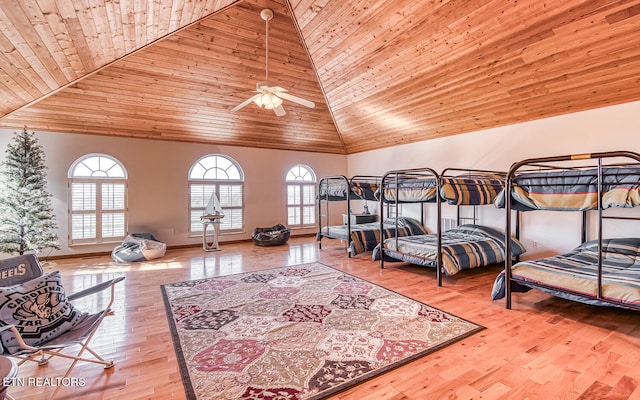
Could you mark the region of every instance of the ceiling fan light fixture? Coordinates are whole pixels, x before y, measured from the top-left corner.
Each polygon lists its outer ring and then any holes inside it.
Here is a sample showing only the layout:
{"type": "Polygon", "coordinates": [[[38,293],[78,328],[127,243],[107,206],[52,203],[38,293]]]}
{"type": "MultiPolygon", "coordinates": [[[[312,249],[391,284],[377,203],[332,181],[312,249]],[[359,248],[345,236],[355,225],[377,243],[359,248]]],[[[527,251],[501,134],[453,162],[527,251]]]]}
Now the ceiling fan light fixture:
{"type": "Polygon", "coordinates": [[[310,108],[315,108],[315,103],[311,101],[289,94],[287,90],[279,86],[270,86],[269,81],[269,22],[273,17],[273,11],[270,9],[263,9],[260,14],[261,18],[265,21],[265,82],[257,82],[255,93],[252,97],[232,108],[232,112],[238,111],[252,102],[254,102],[258,107],[270,110],[274,110],[275,115],[279,117],[287,115],[282,105],[284,99],[310,108]]]}
{"type": "Polygon", "coordinates": [[[263,93],[253,99],[254,103],[260,107],[266,109],[271,110],[283,104],[283,99],[271,93],[263,93]]]}

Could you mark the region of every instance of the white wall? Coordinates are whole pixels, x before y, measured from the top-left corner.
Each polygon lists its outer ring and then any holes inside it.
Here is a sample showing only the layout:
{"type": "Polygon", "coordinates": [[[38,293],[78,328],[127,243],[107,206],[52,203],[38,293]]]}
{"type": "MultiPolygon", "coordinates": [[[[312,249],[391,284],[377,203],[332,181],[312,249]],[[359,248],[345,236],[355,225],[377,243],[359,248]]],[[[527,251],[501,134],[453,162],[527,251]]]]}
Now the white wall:
{"type": "MultiPolygon", "coordinates": [[[[200,237],[188,237],[188,195],[187,174],[193,163],[206,154],[218,153],[233,157],[241,166],[245,175],[245,233],[221,236],[220,241],[249,239],[254,228],[270,226],[280,223],[287,225],[285,177],[287,170],[297,164],[305,164],[312,168],[319,178],[327,175],[346,174],[347,156],[325,154],[174,142],[87,135],[41,132],[37,131],[36,136],[45,153],[47,168],[47,189],[52,195],[52,202],[58,226],[58,234],[63,249],[45,255],[58,255],[81,254],[110,251],[114,248],[115,244],[68,246],[67,171],[72,163],[83,155],[91,153],[103,153],[111,155],[121,161],[128,171],[129,183],[128,233],[149,232],[170,246],[202,243],[200,237]]],[[[14,130],[0,129],[0,149],[5,149],[12,138],[14,130]]],[[[291,232],[293,235],[317,232],[315,228],[291,232]]],[[[3,150],[0,154],[0,162],[4,161],[6,155],[3,150]]]]}
{"type": "MultiPolygon", "coordinates": [[[[383,174],[387,171],[396,169],[429,167],[439,172],[446,168],[474,168],[506,171],[512,163],[529,158],[582,153],[625,150],[640,152],[638,117],[640,113],[640,101],[492,129],[355,154],[348,156],[348,175],[363,174],[383,174]]],[[[575,247],[580,242],[580,215],[576,213],[538,212],[523,213],[521,237],[528,250],[528,257],[558,253],[575,247]]],[[[608,221],[604,233],[617,236],[637,235],[638,223],[618,222],[608,221]]],[[[504,211],[488,206],[482,207],[481,222],[496,227],[504,227],[504,211]]],[[[427,223],[430,228],[435,228],[434,213],[428,209],[429,218],[427,223]]],[[[456,211],[454,207],[444,205],[443,214],[456,211]]],[[[623,210],[624,212],[638,214],[640,210],[623,210]]]]}
{"type": "MultiPolygon", "coordinates": [[[[284,175],[294,164],[307,164],[314,170],[318,178],[330,175],[381,175],[392,169],[430,167],[439,172],[448,167],[507,170],[513,162],[532,157],[619,150],[640,151],[640,144],[638,140],[637,117],[640,113],[640,101],[530,122],[345,156],[302,152],[272,150],[73,134],[36,132],[38,140],[44,149],[48,168],[48,189],[52,196],[63,249],[50,254],[61,255],[111,251],[113,244],[97,246],[68,246],[67,197],[67,170],[77,158],[89,153],[106,153],[122,161],[129,173],[129,232],[151,232],[169,245],[199,244],[202,239],[188,236],[188,191],[186,179],[190,165],[204,155],[214,153],[226,154],[239,162],[245,173],[245,230],[243,234],[223,236],[220,241],[249,239],[253,228],[286,222],[284,175]]],[[[575,213],[530,212],[523,215],[522,238],[529,251],[528,257],[555,253],[570,249],[579,243],[579,215],[575,213]]],[[[489,206],[481,209],[481,223],[497,227],[504,226],[504,212],[489,206]]],[[[604,231],[619,236],[632,235],[638,224],[617,222],[604,231]]],[[[0,149],[6,149],[14,130],[0,130],[0,149]]],[[[429,208],[427,225],[433,229],[436,223],[429,208]]],[[[444,206],[443,215],[455,213],[455,208],[444,206]]],[[[315,233],[314,228],[293,233],[315,233]]],[[[360,211],[362,205],[356,203],[353,210],[360,211]]],[[[408,209],[408,214],[417,214],[416,210],[408,209]]],[[[5,155],[3,150],[0,154],[0,163],[5,155]]],[[[332,213],[338,218],[342,210],[332,213]]]]}

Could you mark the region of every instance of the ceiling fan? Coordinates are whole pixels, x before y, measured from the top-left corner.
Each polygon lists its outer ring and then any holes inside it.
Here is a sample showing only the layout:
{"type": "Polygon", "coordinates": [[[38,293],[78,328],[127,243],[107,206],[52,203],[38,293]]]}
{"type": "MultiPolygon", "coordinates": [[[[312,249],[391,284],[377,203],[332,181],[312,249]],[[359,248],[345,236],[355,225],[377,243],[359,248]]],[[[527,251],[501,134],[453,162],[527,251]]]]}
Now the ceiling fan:
{"type": "Polygon", "coordinates": [[[286,113],[282,105],[284,99],[310,108],[315,108],[315,103],[311,101],[289,94],[287,90],[281,87],[271,85],[268,81],[268,63],[269,49],[268,45],[269,33],[269,22],[273,17],[273,11],[270,9],[263,9],[260,14],[261,18],[266,21],[266,58],[265,81],[256,83],[256,94],[235,107],[231,111],[238,111],[252,102],[262,108],[274,110],[275,116],[284,116],[286,113]]]}

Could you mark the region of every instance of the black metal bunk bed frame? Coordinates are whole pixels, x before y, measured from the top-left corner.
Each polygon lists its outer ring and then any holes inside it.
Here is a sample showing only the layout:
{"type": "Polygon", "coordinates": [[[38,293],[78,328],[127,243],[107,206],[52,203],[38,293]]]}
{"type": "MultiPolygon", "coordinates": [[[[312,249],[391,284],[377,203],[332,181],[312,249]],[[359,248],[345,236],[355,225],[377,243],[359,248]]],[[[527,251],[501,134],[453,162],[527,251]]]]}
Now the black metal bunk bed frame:
{"type": "MultiPolygon", "coordinates": [[[[436,230],[438,234],[437,239],[437,246],[438,250],[437,255],[436,270],[438,286],[442,285],[441,267],[442,263],[441,246],[441,216],[440,197],[439,193],[440,187],[440,179],[438,173],[434,170],[430,168],[417,168],[413,169],[399,170],[389,171],[384,174],[381,181],[379,198],[381,214],[380,223],[380,269],[384,268],[384,258],[385,258],[383,246],[384,239],[384,225],[383,227],[384,216],[382,211],[385,204],[391,205],[394,210],[395,225],[397,226],[399,214],[398,210],[399,204],[421,204],[420,211],[421,222],[424,226],[424,203],[436,201],[437,205],[437,225],[436,230]],[[400,201],[399,189],[400,181],[409,179],[434,179],[436,184],[435,187],[435,199],[422,201],[400,201]],[[393,182],[397,194],[392,202],[385,199],[385,187],[387,182],[393,182]]],[[[395,239],[397,247],[399,236],[396,229],[395,239]]]]}
{"type": "MultiPolygon", "coordinates": [[[[531,167],[544,168],[548,170],[559,169],[566,170],[572,167],[560,167],[542,163],[561,162],[585,160],[596,160],[597,172],[597,217],[596,226],[598,255],[597,276],[597,292],[595,296],[566,289],[550,286],[539,282],[525,281],[527,286],[553,290],[580,297],[596,300],[618,306],[640,310],[640,307],[621,303],[604,297],[602,285],[603,259],[602,251],[603,229],[603,220],[608,219],[631,220],[640,220],[640,218],[634,217],[604,216],[602,200],[603,196],[603,182],[602,177],[603,159],[616,158],[628,158],[640,163],[640,154],[628,151],[612,151],[536,158],[526,159],[513,164],[507,174],[505,189],[505,206],[506,212],[505,235],[510,232],[511,226],[512,197],[511,193],[517,173],[524,167],[531,167]]],[[[512,261],[510,257],[505,257],[505,309],[512,309],[512,283],[525,283],[522,279],[512,276],[512,261]]],[[[587,239],[587,211],[581,211],[581,239],[584,244],[587,239]]],[[[505,249],[507,255],[511,250],[511,243],[506,236],[505,249]]],[[[593,165],[574,168],[573,169],[593,168],[593,165]]],[[[525,172],[533,172],[529,170],[525,172]]]]}
{"type": "MultiPolygon", "coordinates": [[[[506,173],[502,171],[483,170],[477,169],[449,168],[445,168],[440,175],[441,183],[442,187],[442,181],[447,178],[458,178],[462,175],[452,175],[451,172],[464,173],[471,175],[475,173],[486,174],[493,174],[501,177],[504,181],[506,178],[506,173]]],[[[477,223],[478,219],[477,210],[478,205],[474,204],[470,204],[473,208],[473,215],[470,217],[466,217],[461,215],[461,206],[463,205],[458,205],[456,211],[456,216],[457,224],[460,225],[463,221],[468,220],[472,221],[472,223],[477,223]]],[[[516,238],[518,238],[519,232],[519,219],[517,219],[516,230],[516,238]]]]}
{"type": "MultiPolygon", "coordinates": [[[[392,180],[397,191],[400,179],[405,179],[420,178],[424,179],[433,178],[436,180],[436,192],[435,199],[427,200],[420,203],[436,203],[437,215],[436,232],[437,236],[436,273],[437,285],[442,287],[442,197],[440,192],[444,178],[459,178],[461,175],[451,175],[455,172],[463,174],[493,174],[506,178],[506,173],[502,171],[483,170],[479,169],[447,168],[440,174],[429,168],[416,168],[418,169],[396,170],[387,172],[383,177],[381,183],[381,188],[380,205],[381,209],[385,201],[384,192],[386,182],[392,180]]],[[[460,212],[462,205],[457,205],[456,216],[457,224],[460,225],[463,220],[471,220],[477,224],[476,204],[468,204],[473,207],[473,217],[463,217],[460,212]]],[[[380,268],[384,268],[384,254],[383,245],[384,239],[382,233],[380,236],[380,268]]],[[[401,202],[397,194],[394,201],[390,204],[396,208],[396,220],[398,215],[397,208],[399,204],[412,203],[417,203],[419,202],[401,202]]],[[[519,240],[520,222],[519,213],[517,213],[515,229],[515,237],[519,240]]],[[[421,220],[424,220],[424,210],[421,209],[421,220]]],[[[395,237],[396,243],[396,249],[398,246],[398,237],[397,233],[395,237]]],[[[381,233],[384,231],[381,223],[381,233]]],[[[506,251],[505,254],[511,254],[506,251]]],[[[518,256],[515,260],[519,260],[518,256]]]]}
{"type": "MultiPolygon", "coordinates": [[[[379,182],[382,178],[378,176],[360,175],[355,175],[350,179],[343,175],[334,175],[321,178],[318,184],[318,208],[317,212],[318,218],[318,231],[317,238],[319,249],[323,249],[321,241],[323,237],[332,238],[339,238],[337,237],[332,237],[330,233],[330,211],[329,202],[346,201],[347,213],[347,242],[346,246],[349,258],[352,255],[350,250],[352,241],[351,234],[351,204],[352,196],[356,196],[352,192],[352,188],[355,181],[369,181],[379,182]],[[346,189],[345,199],[332,199],[328,189],[331,183],[338,184],[344,184],[346,189]],[[327,234],[323,234],[323,216],[326,223],[324,226],[327,230],[327,234]],[[323,200],[326,205],[326,214],[323,214],[322,209],[323,200]],[[323,183],[327,188],[323,197],[322,188],[323,183]]],[[[354,200],[365,200],[355,197],[354,200]]],[[[382,214],[382,210],[379,212],[382,214]]]]}

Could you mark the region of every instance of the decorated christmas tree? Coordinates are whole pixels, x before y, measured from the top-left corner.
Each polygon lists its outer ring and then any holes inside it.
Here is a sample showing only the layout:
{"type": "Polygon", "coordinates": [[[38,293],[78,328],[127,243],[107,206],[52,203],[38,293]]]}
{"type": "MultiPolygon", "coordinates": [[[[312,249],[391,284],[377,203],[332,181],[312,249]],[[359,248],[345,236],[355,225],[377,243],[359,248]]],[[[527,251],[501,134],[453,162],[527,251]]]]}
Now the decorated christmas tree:
{"type": "Polygon", "coordinates": [[[14,132],[13,142],[8,145],[6,152],[6,159],[3,163],[2,178],[2,189],[0,193],[0,252],[11,254],[17,253],[21,255],[27,252],[40,252],[46,249],[60,249],[56,232],[57,227],[51,204],[51,196],[46,190],[46,175],[45,156],[42,148],[37,142],[34,132],[29,133],[25,126],[22,131],[18,133],[14,132]]]}

